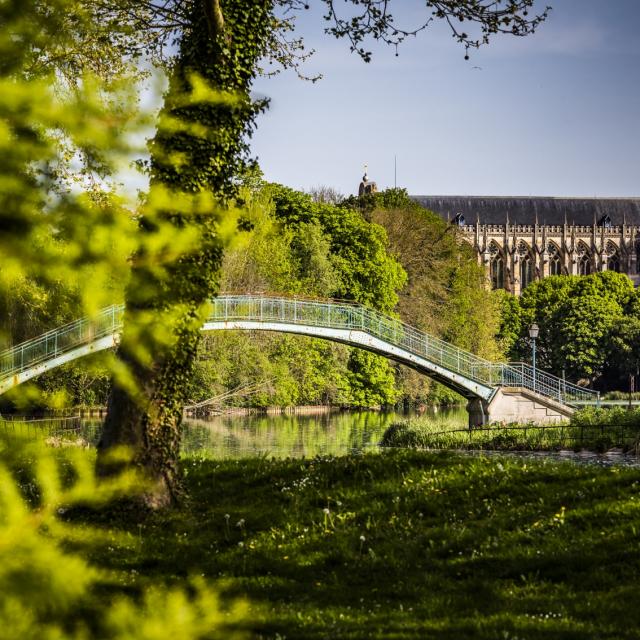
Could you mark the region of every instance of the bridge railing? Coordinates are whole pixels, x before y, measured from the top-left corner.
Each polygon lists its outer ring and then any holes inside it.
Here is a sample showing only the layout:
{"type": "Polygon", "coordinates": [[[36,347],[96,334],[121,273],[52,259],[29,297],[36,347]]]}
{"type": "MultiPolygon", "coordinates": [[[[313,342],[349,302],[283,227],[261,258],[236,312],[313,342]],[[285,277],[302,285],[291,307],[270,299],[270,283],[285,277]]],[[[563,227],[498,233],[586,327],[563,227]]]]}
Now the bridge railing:
{"type": "Polygon", "coordinates": [[[563,379],[536,368],[535,373],[533,367],[526,363],[515,362],[501,365],[501,375],[500,386],[507,386],[522,387],[556,400],[564,404],[570,404],[596,400],[598,393],[593,390],[570,383],[563,379]]]}
{"type": "MultiPolygon", "coordinates": [[[[532,366],[522,363],[497,363],[488,361],[406,324],[399,320],[357,304],[302,300],[261,296],[224,295],[212,300],[212,310],[208,321],[240,321],[275,322],[364,332],[389,344],[425,359],[447,371],[488,387],[507,386],[525,388],[567,404],[592,400],[597,396],[594,391],[574,385],[540,370],[533,371],[532,366]]],[[[0,381],[15,375],[121,330],[124,311],[123,305],[114,305],[101,311],[97,316],[78,320],[0,353],[0,381]]]]}
{"type": "Polygon", "coordinates": [[[565,404],[596,398],[596,392],[573,384],[538,369],[534,372],[530,365],[523,363],[497,363],[488,361],[406,324],[399,320],[356,304],[314,301],[256,296],[222,296],[214,300],[210,321],[238,321],[279,322],[351,330],[359,330],[425,359],[451,372],[490,387],[504,386],[525,388],[565,404]]]}
{"type": "Polygon", "coordinates": [[[124,305],[113,305],[102,310],[94,317],[80,319],[46,333],[33,339],[26,341],[0,353],[0,379],[17,375],[40,364],[58,357],[101,338],[121,331],[124,309],[124,305]]]}

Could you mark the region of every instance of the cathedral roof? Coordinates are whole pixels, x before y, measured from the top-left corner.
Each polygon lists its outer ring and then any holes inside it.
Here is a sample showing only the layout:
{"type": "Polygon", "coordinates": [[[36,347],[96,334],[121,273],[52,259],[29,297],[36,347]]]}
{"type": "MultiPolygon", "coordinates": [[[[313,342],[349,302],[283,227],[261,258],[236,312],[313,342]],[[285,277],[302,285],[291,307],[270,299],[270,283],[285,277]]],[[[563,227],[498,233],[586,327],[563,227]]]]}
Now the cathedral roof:
{"type": "Polygon", "coordinates": [[[511,224],[534,225],[537,218],[538,224],[555,225],[565,224],[565,216],[567,223],[588,226],[608,215],[613,225],[621,225],[625,219],[627,224],[640,226],[640,198],[599,198],[480,196],[411,196],[422,206],[437,213],[445,219],[454,220],[457,214],[462,214],[467,224],[475,224],[477,219],[483,224],[504,225],[508,219],[511,224]]]}

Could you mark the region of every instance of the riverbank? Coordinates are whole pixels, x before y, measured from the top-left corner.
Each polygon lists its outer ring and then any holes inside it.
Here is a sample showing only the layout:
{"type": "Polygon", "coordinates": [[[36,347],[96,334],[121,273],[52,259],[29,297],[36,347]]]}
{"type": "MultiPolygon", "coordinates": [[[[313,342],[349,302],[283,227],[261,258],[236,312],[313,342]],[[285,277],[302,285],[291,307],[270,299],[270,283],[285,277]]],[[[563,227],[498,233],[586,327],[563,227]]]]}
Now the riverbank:
{"type": "Polygon", "coordinates": [[[182,460],[190,502],[181,509],[131,521],[131,513],[71,512],[64,516],[67,526],[75,527],[74,549],[98,569],[104,584],[77,609],[63,613],[76,625],[88,620],[95,638],[102,638],[100,623],[114,599],[160,589],[183,588],[196,582],[223,593],[223,601],[243,599],[248,607],[236,625],[254,638],[317,640],[329,638],[477,639],[514,638],[637,638],[640,612],[634,605],[640,595],[637,576],[640,571],[640,469],[585,467],[571,463],[410,451],[386,451],[379,454],[295,460],[249,459],[219,462],[192,457],[182,460]]]}
{"type": "Polygon", "coordinates": [[[602,453],[614,449],[627,453],[639,454],[640,446],[640,411],[636,410],[588,408],[575,413],[569,423],[540,425],[532,424],[495,424],[472,428],[462,428],[458,425],[448,425],[420,418],[397,421],[390,425],[381,438],[381,446],[386,447],[412,448],[440,450],[535,451],[587,450],[602,453]]]}

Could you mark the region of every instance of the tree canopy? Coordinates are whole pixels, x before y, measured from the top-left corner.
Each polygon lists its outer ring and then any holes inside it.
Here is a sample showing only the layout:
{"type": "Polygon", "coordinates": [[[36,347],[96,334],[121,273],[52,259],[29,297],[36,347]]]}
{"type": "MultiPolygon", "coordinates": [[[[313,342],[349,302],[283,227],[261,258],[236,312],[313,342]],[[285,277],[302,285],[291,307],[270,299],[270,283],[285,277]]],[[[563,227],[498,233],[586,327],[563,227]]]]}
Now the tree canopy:
{"type": "Polygon", "coordinates": [[[539,366],[557,375],[565,374],[570,379],[597,382],[601,387],[614,386],[630,371],[623,371],[635,357],[633,333],[629,333],[629,343],[624,335],[625,329],[632,328],[637,315],[638,296],[630,279],[625,275],[613,272],[603,272],[587,276],[552,276],[533,283],[526,288],[519,299],[509,296],[504,298],[502,327],[501,332],[512,359],[529,361],[531,349],[527,328],[535,321],[540,327],[537,349],[539,366]]]}

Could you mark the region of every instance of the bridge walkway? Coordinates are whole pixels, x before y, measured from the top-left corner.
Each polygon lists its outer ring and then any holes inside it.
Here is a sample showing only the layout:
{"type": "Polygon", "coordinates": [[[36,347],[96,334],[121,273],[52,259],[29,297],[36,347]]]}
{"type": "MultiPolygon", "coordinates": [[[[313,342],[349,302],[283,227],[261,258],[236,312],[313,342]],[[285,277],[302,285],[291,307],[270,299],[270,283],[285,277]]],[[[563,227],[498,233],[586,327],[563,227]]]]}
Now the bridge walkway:
{"type": "MultiPolygon", "coordinates": [[[[372,351],[411,367],[455,390],[470,401],[470,413],[479,411],[477,422],[485,423],[497,398],[520,393],[522,397],[556,411],[564,407],[564,418],[579,404],[592,401],[598,396],[594,391],[567,382],[524,363],[491,362],[389,316],[358,304],[251,295],[223,295],[212,300],[211,313],[202,327],[203,331],[230,330],[255,330],[284,332],[331,340],[372,351]]],[[[96,317],[79,319],[0,353],[0,394],[44,372],[91,353],[117,346],[123,322],[124,305],[114,305],[101,311],[96,317]]]]}

